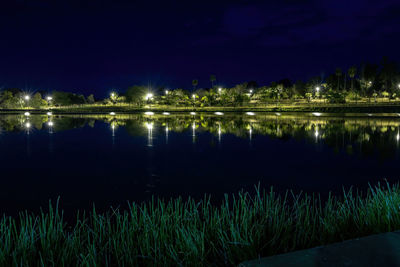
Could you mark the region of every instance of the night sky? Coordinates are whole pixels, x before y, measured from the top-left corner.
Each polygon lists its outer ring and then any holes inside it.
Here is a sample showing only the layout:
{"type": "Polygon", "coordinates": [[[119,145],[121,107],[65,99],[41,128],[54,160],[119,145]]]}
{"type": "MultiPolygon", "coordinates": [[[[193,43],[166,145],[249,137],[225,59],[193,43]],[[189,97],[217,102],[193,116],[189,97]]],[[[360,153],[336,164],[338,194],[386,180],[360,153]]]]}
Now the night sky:
{"type": "Polygon", "coordinates": [[[105,96],[111,89],[122,90],[133,84],[190,88],[192,79],[199,79],[199,87],[210,87],[209,76],[215,73],[218,85],[229,86],[246,81],[255,80],[261,85],[286,77],[294,80],[329,74],[339,67],[346,69],[351,65],[369,61],[379,62],[383,55],[400,62],[400,1],[267,1],[197,1],[171,2],[142,1],[138,4],[125,1],[64,1],[10,1],[0,4],[0,88],[19,87],[28,90],[64,90],[88,94],[94,92],[97,97],[105,96]]]}

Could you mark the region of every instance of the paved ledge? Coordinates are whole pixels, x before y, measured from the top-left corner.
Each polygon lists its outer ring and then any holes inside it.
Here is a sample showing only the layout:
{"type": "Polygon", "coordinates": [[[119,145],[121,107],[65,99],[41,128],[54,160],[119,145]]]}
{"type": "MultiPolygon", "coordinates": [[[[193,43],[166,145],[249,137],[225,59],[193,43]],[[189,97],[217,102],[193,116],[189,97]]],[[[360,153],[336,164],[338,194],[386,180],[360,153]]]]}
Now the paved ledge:
{"type": "Polygon", "coordinates": [[[337,243],[330,245],[273,256],[244,262],[238,266],[245,267],[266,266],[271,267],[283,266],[287,267],[294,266],[360,266],[400,266],[400,231],[370,236],[362,238],[345,241],[341,243],[337,243]]]}

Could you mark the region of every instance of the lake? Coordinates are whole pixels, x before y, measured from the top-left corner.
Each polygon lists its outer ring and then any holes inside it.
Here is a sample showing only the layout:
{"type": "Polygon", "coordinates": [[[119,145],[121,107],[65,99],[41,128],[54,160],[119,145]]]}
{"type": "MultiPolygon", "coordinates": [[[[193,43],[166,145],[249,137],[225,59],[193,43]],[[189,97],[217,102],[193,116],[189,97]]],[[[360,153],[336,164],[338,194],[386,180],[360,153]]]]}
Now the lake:
{"type": "Polygon", "coordinates": [[[399,178],[399,136],[400,118],[397,114],[331,114],[309,113],[275,113],[161,114],[148,112],[139,114],[93,115],[30,115],[18,114],[0,115],[0,151],[2,174],[2,183],[0,189],[1,213],[14,215],[23,210],[38,211],[40,207],[47,207],[49,199],[55,202],[59,196],[61,205],[67,213],[82,209],[90,209],[94,202],[97,210],[105,210],[109,207],[126,207],[128,201],[139,201],[150,200],[152,196],[166,198],[181,196],[185,198],[189,196],[200,199],[206,194],[211,194],[214,200],[219,202],[225,193],[235,193],[242,189],[253,192],[256,184],[282,192],[288,189],[326,195],[330,191],[336,194],[349,187],[364,189],[379,182],[396,182],[399,178]]]}

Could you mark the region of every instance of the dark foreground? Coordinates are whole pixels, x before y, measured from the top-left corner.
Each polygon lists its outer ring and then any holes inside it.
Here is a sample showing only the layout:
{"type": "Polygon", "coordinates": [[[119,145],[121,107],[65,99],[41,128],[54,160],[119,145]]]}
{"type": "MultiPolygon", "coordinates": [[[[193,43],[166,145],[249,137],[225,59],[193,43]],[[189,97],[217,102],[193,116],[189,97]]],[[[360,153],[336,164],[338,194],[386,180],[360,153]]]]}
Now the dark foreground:
{"type": "Polygon", "coordinates": [[[350,266],[354,267],[375,266],[400,266],[400,231],[368,236],[363,238],[350,240],[343,242],[330,245],[313,248],[275,256],[245,262],[239,265],[241,267],[278,267],[282,266],[289,267],[305,266],[309,267],[318,266],[350,266]]]}
{"type": "Polygon", "coordinates": [[[400,229],[400,186],[378,186],[364,194],[347,191],[340,198],[330,197],[322,203],[319,197],[288,193],[282,197],[271,191],[267,192],[259,190],[253,197],[244,192],[228,198],[218,207],[212,206],[208,197],[200,201],[178,199],[167,201],[156,200],[140,205],[132,203],[129,209],[124,211],[112,210],[104,214],[97,214],[94,208],[90,214],[77,214],[76,222],[67,224],[58,208],[58,203],[54,206],[50,205],[49,211],[38,215],[22,214],[18,218],[4,217],[0,223],[0,266],[18,265],[87,266],[185,265],[191,266],[232,265],[248,260],[328,244],[358,237],[400,229]]]}

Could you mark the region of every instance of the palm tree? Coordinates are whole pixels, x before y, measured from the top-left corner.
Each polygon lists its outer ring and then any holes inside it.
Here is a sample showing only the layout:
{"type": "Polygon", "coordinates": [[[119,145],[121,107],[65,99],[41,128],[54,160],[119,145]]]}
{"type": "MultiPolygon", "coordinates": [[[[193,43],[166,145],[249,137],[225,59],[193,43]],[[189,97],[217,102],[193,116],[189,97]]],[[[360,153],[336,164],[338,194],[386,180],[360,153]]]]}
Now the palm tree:
{"type": "Polygon", "coordinates": [[[336,75],[338,78],[337,89],[339,92],[340,86],[340,78],[342,74],[342,70],[339,68],[337,68],[336,71],[336,75]]]}
{"type": "Polygon", "coordinates": [[[216,80],[216,76],[214,75],[210,75],[210,80],[212,84],[212,88],[213,88],[213,84],[216,80]]]}
{"type": "Polygon", "coordinates": [[[192,82],[192,84],[194,88],[195,91],[197,84],[198,86],[198,80],[196,79],[195,78],[192,82]]]}
{"type": "Polygon", "coordinates": [[[354,78],[356,74],[357,70],[358,69],[354,66],[353,66],[349,68],[348,73],[348,74],[351,79],[351,91],[353,91],[354,87],[354,78]]]}
{"type": "MultiPolygon", "coordinates": [[[[357,70],[356,66],[353,66],[348,69],[348,74],[351,79],[351,91],[354,92],[354,78],[356,74],[357,70]]],[[[357,102],[357,98],[358,100],[357,92],[356,94],[356,104],[357,102]]]]}

